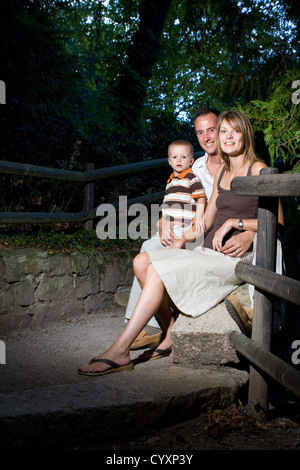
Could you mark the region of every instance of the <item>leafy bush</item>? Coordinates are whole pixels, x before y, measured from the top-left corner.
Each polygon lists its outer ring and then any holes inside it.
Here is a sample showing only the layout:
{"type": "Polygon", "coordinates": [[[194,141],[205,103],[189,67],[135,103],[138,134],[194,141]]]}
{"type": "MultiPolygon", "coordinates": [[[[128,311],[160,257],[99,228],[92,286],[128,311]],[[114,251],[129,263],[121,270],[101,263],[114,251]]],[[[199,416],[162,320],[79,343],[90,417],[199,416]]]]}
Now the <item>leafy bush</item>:
{"type": "Polygon", "coordinates": [[[120,239],[113,240],[107,239],[101,240],[97,237],[95,229],[91,232],[77,226],[56,224],[56,226],[36,225],[28,226],[14,227],[4,226],[0,234],[0,247],[12,248],[36,248],[48,251],[62,252],[81,251],[110,252],[118,250],[132,250],[139,251],[142,240],[126,240],[120,239]]]}

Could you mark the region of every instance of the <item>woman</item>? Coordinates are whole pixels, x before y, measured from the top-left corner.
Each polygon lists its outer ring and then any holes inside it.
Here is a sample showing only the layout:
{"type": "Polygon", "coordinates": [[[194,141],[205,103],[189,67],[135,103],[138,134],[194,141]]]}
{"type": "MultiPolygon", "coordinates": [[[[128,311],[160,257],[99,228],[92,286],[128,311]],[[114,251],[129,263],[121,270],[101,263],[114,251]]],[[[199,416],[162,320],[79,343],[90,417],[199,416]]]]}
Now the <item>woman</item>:
{"type": "MultiPolygon", "coordinates": [[[[245,115],[235,110],[221,112],[218,119],[217,130],[219,151],[224,163],[218,168],[214,181],[213,191],[204,215],[205,231],[204,245],[196,247],[193,251],[179,249],[187,242],[199,235],[192,229],[184,234],[183,238],[177,241],[170,250],[140,253],[134,260],[134,271],[143,289],[130,320],[121,334],[108,350],[78,369],[79,374],[90,375],[103,375],[109,373],[132,369],[133,365],[130,361],[130,345],[155,313],[158,317],[165,332],[165,337],[157,349],[144,352],[141,358],[145,360],[157,359],[172,353],[171,330],[174,322],[171,305],[175,306],[182,313],[195,317],[199,316],[219,303],[242,282],[235,276],[235,267],[240,258],[238,251],[235,258],[222,254],[222,246],[229,237],[242,230],[257,231],[257,220],[258,198],[253,196],[235,196],[229,188],[233,178],[238,176],[257,175],[266,165],[256,157],[254,150],[254,138],[251,124],[245,115]]],[[[252,251],[242,255],[242,260],[251,263],[252,259],[252,251]]]]}

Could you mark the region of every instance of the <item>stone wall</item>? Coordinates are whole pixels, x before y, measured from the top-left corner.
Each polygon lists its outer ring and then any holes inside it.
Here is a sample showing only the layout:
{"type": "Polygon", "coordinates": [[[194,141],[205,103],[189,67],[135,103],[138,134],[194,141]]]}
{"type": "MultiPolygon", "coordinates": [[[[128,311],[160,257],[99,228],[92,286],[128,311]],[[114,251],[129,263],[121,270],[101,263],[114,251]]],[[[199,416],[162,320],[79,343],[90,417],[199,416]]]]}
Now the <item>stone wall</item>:
{"type": "Polygon", "coordinates": [[[70,318],[100,311],[113,301],[115,293],[124,286],[131,285],[133,277],[132,260],[136,253],[127,251],[120,251],[113,254],[104,256],[100,253],[76,252],[55,254],[36,249],[10,249],[0,248],[0,329],[1,333],[9,330],[32,325],[41,325],[47,322],[63,318],[70,318]]]}

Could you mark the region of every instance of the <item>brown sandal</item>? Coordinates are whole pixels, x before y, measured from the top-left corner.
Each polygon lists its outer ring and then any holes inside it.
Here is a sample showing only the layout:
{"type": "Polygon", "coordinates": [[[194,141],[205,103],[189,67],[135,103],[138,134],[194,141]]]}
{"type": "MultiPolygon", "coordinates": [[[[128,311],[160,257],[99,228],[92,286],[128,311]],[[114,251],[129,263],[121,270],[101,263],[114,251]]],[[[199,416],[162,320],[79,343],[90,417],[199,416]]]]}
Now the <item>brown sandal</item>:
{"type": "Polygon", "coordinates": [[[137,357],[139,358],[137,358],[139,362],[145,362],[147,361],[159,359],[168,356],[170,356],[172,352],[172,348],[164,350],[157,348],[153,348],[151,349],[146,351],[142,354],[137,357]],[[152,354],[154,353],[159,353],[154,356],[152,354]]]}
{"type": "Polygon", "coordinates": [[[89,376],[99,376],[106,375],[111,373],[118,372],[126,371],[134,369],[134,365],[131,361],[128,365],[121,366],[113,361],[106,359],[99,359],[93,358],[89,363],[89,364],[93,364],[95,362],[101,362],[107,364],[111,366],[111,368],[104,371],[98,371],[100,372],[95,371],[83,372],[79,370],[78,371],[79,374],[89,376]]]}

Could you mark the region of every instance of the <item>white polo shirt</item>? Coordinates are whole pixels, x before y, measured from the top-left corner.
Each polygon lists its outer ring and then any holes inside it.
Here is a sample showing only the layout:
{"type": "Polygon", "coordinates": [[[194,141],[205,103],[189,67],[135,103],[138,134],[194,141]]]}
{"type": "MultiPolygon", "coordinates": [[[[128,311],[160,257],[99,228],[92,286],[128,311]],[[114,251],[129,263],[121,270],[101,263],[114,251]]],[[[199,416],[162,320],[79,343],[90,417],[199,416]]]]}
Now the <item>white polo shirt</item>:
{"type": "Polygon", "coordinates": [[[208,201],[212,193],[213,187],[214,178],[210,173],[207,167],[207,162],[208,156],[206,152],[203,156],[198,158],[194,163],[192,167],[192,171],[194,172],[196,176],[198,176],[201,182],[204,189],[207,200],[208,201]]]}

